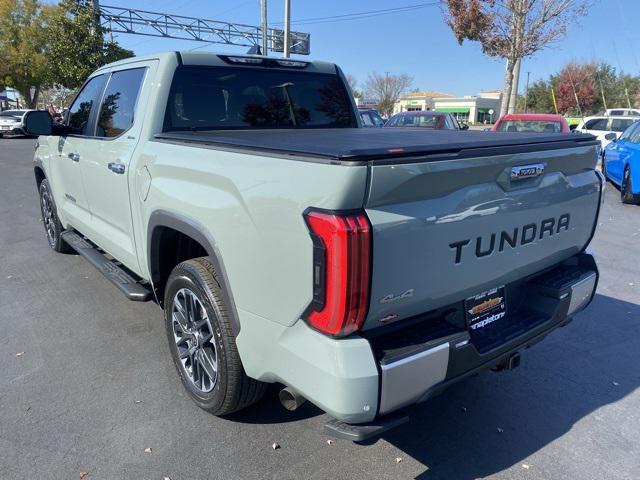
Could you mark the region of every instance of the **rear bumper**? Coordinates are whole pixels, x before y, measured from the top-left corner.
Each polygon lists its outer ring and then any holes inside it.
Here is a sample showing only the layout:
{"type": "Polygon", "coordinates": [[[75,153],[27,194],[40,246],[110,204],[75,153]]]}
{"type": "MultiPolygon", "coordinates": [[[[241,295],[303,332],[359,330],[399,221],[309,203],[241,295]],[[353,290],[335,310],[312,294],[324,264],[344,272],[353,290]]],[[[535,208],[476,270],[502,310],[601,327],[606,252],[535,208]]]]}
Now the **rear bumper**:
{"type": "MultiPolygon", "coordinates": [[[[588,254],[581,254],[542,274],[526,280],[507,291],[513,295],[515,289],[520,290],[519,298],[507,305],[507,311],[512,310],[505,319],[509,325],[492,324],[479,331],[447,331],[448,335],[438,338],[428,338],[425,342],[412,345],[411,355],[403,354],[401,335],[395,338],[391,347],[389,341],[372,339],[373,348],[379,362],[381,371],[379,415],[385,415],[411,404],[424,401],[472,373],[491,368],[506,366],[514,354],[538,342],[555,329],[568,323],[574,315],[585,308],[593,298],[598,280],[598,271],[594,258],[588,254]]],[[[415,338],[415,332],[411,329],[403,335],[415,338]]],[[[440,320],[449,323],[442,315],[440,320]]]]}
{"type": "Polygon", "coordinates": [[[292,388],[335,418],[348,424],[366,424],[412,404],[424,401],[472,373],[506,364],[513,354],[538,342],[555,329],[568,323],[573,315],[586,307],[594,296],[599,272],[591,254],[584,253],[575,256],[552,269],[507,286],[508,324],[479,335],[468,331],[464,323],[456,325],[456,315],[463,315],[462,301],[457,314],[453,305],[442,309],[401,328],[387,327],[384,334],[377,336],[353,336],[343,339],[332,339],[311,329],[303,322],[298,322],[291,327],[280,326],[246,312],[240,312],[242,327],[236,343],[248,376],[267,382],[280,382],[292,388]]]}

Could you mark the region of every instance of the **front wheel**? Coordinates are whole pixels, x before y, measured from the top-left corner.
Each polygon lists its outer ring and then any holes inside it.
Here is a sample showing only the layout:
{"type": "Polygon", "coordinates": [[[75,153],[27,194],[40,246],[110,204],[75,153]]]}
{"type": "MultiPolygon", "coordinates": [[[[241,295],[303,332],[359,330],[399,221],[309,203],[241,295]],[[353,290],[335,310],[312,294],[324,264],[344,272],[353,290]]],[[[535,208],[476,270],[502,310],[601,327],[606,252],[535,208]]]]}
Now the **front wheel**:
{"type": "Polygon", "coordinates": [[[633,194],[633,187],[631,175],[631,171],[629,165],[625,169],[622,183],[621,188],[621,199],[622,203],[629,204],[640,204],[640,194],[633,194]]]}
{"type": "Polygon", "coordinates": [[[238,352],[228,313],[228,307],[224,302],[220,283],[217,279],[217,273],[207,256],[182,262],[174,268],[166,284],[164,307],[166,331],[172,356],[184,387],[198,406],[214,415],[221,416],[240,410],[258,401],[264,394],[267,384],[250,378],[245,373],[238,352]]]}
{"type": "Polygon", "coordinates": [[[62,253],[67,253],[72,251],[68,244],[62,239],[61,235],[63,231],[63,227],[58,217],[56,207],[53,198],[48,180],[44,179],[41,183],[39,189],[40,203],[42,219],[44,225],[49,246],[55,251],[62,253]]]}

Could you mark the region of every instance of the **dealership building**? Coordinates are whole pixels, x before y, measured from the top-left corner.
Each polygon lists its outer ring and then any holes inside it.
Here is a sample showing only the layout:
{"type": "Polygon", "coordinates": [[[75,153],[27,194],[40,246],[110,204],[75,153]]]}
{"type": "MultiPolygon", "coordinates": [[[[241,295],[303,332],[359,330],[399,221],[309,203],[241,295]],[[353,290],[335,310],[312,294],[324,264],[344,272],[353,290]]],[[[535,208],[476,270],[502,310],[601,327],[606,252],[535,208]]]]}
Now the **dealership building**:
{"type": "Polygon", "coordinates": [[[430,110],[450,113],[460,121],[477,124],[492,123],[497,119],[501,101],[501,92],[497,90],[481,92],[477,95],[473,96],[456,97],[440,92],[414,92],[401,97],[395,105],[394,113],[406,111],[426,111],[430,110]]]}

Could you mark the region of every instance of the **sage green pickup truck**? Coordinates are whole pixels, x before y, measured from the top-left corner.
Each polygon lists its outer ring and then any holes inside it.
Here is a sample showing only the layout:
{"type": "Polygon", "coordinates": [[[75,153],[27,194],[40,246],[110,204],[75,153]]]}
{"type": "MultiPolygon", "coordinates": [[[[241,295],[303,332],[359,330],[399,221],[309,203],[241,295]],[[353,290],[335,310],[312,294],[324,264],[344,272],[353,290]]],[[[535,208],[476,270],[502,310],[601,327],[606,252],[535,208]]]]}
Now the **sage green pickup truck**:
{"type": "Polygon", "coordinates": [[[360,128],[357,111],[341,70],[333,64],[255,56],[170,52],[111,63],[92,74],[73,101],[63,124],[54,125],[46,112],[30,112],[24,122],[29,134],[38,135],[34,167],[48,243],[56,252],[74,250],[98,268],[131,301],[155,301],[162,308],[171,352],[183,385],[200,408],[222,416],[258,402],[269,383],[281,384],[280,399],[289,410],[308,400],[331,415],[325,429],[340,437],[359,441],[406,421],[407,406],[425,401],[453,383],[481,370],[517,367],[521,352],[570,320],[592,300],[598,279],[597,265],[587,249],[596,227],[604,183],[595,169],[598,142],[590,135],[505,133],[360,128]]]}

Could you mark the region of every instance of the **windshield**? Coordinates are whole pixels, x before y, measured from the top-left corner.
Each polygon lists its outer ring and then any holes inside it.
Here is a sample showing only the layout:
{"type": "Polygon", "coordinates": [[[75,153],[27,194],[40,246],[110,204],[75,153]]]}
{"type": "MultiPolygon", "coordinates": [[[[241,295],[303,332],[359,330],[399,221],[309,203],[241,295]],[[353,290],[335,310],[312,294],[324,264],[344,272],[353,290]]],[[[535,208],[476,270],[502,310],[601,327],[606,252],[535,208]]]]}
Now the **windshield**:
{"type": "Polygon", "coordinates": [[[5,110],[7,111],[0,112],[0,116],[20,116],[24,115],[25,111],[23,110],[5,110]]]}
{"type": "Polygon", "coordinates": [[[165,131],[240,129],[281,128],[340,128],[357,126],[350,100],[343,83],[337,75],[259,68],[201,67],[184,67],[176,70],[171,89],[165,119],[165,131]]]}
{"type": "Polygon", "coordinates": [[[547,133],[561,133],[561,124],[559,121],[529,120],[509,120],[500,123],[497,131],[502,132],[524,132],[547,133]]]}

